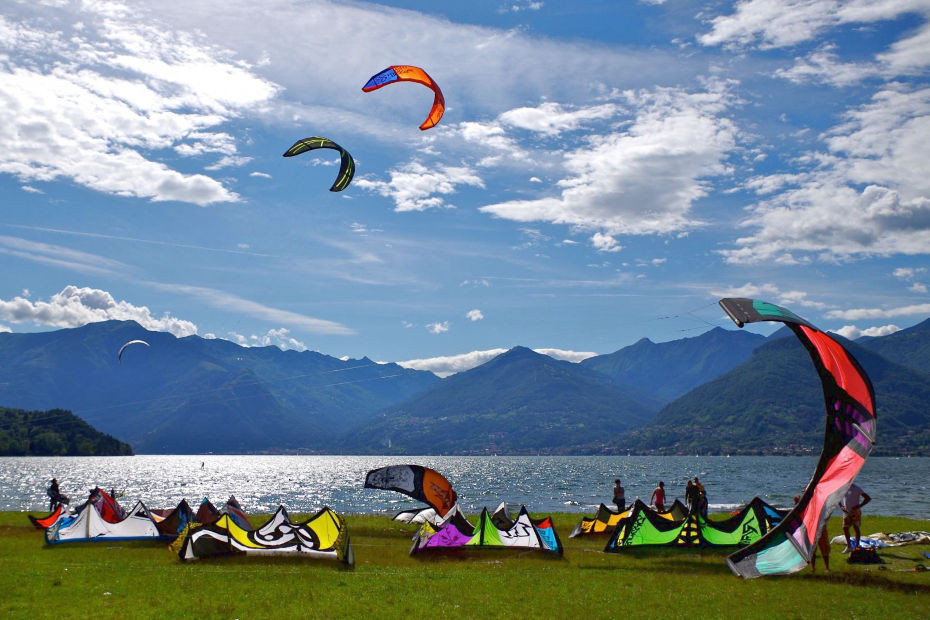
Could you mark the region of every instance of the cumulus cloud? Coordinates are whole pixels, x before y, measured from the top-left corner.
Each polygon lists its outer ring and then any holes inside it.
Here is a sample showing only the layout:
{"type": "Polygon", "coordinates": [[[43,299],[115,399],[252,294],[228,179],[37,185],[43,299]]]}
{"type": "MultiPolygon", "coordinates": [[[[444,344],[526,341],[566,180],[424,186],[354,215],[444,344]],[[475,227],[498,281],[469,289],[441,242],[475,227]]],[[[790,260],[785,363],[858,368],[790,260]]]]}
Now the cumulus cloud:
{"type": "Polygon", "coordinates": [[[466,313],[465,317],[474,322],[479,321],[485,319],[484,315],[480,309],[472,309],[466,313]]]}
{"type": "MultiPolygon", "coordinates": [[[[397,363],[402,367],[420,370],[427,370],[441,377],[445,377],[474,368],[483,364],[506,352],[504,348],[489,349],[454,355],[403,361],[397,363]]],[[[573,362],[578,362],[598,354],[591,352],[582,352],[553,348],[533,349],[538,353],[562,360],[573,362]]]]}
{"type": "Polygon", "coordinates": [[[227,51],[208,44],[198,36],[134,17],[136,11],[116,1],[69,6],[35,16],[23,4],[19,21],[0,15],[0,139],[5,147],[0,153],[0,171],[30,182],[65,178],[100,192],[163,201],[181,201],[201,205],[239,200],[237,194],[207,175],[176,170],[153,153],[169,147],[186,156],[221,151],[235,159],[235,142],[217,127],[276,94],[278,87],[252,73],[250,68],[227,51]]]}
{"type": "Polygon", "coordinates": [[[614,237],[598,232],[591,237],[592,246],[599,252],[620,252],[623,248],[614,237]]]}
{"type": "Polygon", "coordinates": [[[304,351],[308,350],[305,344],[289,335],[289,330],[285,328],[269,329],[265,334],[252,334],[247,336],[234,332],[229,332],[229,338],[228,339],[244,347],[256,347],[275,346],[283,350],[289,350],[304,351]]]}
{"type": "Polygon", "coordinates": [[[527,200],[513,200],[481,207],[481,211],[503,218],[521,222],[544,221],[569,225],[578,229],[599,231],[602,235],[670,233],[689,229],[700,224],[690,214],[694,202],[709,193],[709,178],[728,173],[727,158],[736,145],[737,127],[724,115],[731,101],[724,82],[709,82],[705,91],[693,92],[677,88],[661,88],[623,93],[625,104],[634,111],[627,123],[614,131],[590,137],[585,145],[565,152],[563,165],[566,175],[558,184],[560,194],[527,200]]]}
{"type": "Polygon", "coordinates": [[[484,181],[468,166],[454,166],[440,165],[427,167],[419,162],[414,161],[389,171],[390,181],[384,181],[362,178],[355,179],[353,185],[392,199],[395,204],[395,212],[421,211],[433,208],[446,208],[454,206],[446,202],[446,197],[456,192],[458,186],[484,187],[484,181]]]}
{"type": "Polygon", "coordinates": [[[893,324],[883,326],[879,326],[862,329],[852,325],[846,325],[838,329],[830,330],[850,340],[855,340],[863,336],[874,337],[886,336],[901,330],[901,328],[893,324]]]}
{"type": "Polygon", "coordinates": [[[426,328],[430,333],[435,334],[441,334],[447,332],[449,329],[449,321],[444,321],[442,322],[435,322],[426,324],[426,328]]]}
{"type": "Polygon", "coordinates": [[[168,332],[180,337],[196,334],[198,329],[194,323],[165,314],[161,317],[154,317],[148,307],[135,305],[123,300],[117,301],[109,292],[98,289],[70,285],[50,297],[48,301],[34,301],[18,296],[8,300],[0,300],[0,318],[15,323],[31,322],[39,325],[63,328],[77,327],[90,323],[111,320],[134,320],[147,330],[168,332]]]}
{"type": "Polygon", "coordinates": [[[813,168],[805,172],[754,180],[757,191],[774,193],[751,207],[750,214],[742,223],[742,227],[754,229],[753,234],[736,239],[737,248],[721,251],[727,262],[739,263],[769,261],[786,264],[809,262],[816,260],[841,261],[871,256],[910,255],[926,254],[930,244],[930,179],[924,172],[923,162],[930,160],[930,143],[922,138],[930,132],[930,88],[912,89],[902,85],[891,85],[875,94],[870,102],[849,111],[843,121],[823,136],[828,152],[810,154],[807,158],[813,168]]]}
{"type": "Polygon", "coordinates": [[[0,324],[0,333],[11,333],[12,329],[8,326],[0,324]]]}
{"type": "Polygon", "coordinates": [[[845,24],[874,22],[894,19],[904,14],[918,12],[927,15],[930,11],[927,3],[919,0],[783,0],[742,0],[735,5],[735,10],[732,14],[713,17],[709,20],[711,31],[697,37],[702,45],[753,46],[765,49],[793,46],[816,38],[829,29],[845,24]]]}

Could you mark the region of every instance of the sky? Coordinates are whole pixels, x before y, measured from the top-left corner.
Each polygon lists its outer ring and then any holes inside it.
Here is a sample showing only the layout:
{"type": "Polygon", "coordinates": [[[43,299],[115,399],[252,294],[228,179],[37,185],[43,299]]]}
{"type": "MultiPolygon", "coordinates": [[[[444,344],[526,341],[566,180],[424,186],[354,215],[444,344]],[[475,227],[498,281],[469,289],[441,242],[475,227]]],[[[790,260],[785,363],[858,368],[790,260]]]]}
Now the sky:
{"type": "Polygon", "coordinates": [[[887,335],[930,317],[930,0],[555,1],[349,2],[334,0],[144,0],[5,0],[0,15],[0,331],[47,331],[110,319],[134,320],[151,330],[403,364],[448,376],[520,344],[571,361],[614,351],[646,337],[656,342],[692,337],[717,326],[735,328],[715,303],[723,296],[751,297],[783,305],[818,326],[851,337],[887,335]],[[447,110],[436,128],[420,131],[434,96],[424,85],[400,82],[366,94],[360,89],[372,75],[396,63],[422,67],[442,88],[447,110]],[[352,153],[358,170],[345,191],[328,192],[338,172],[339,154],[329,149],[282,158],[296,139],[327,136],[352,153]]]}

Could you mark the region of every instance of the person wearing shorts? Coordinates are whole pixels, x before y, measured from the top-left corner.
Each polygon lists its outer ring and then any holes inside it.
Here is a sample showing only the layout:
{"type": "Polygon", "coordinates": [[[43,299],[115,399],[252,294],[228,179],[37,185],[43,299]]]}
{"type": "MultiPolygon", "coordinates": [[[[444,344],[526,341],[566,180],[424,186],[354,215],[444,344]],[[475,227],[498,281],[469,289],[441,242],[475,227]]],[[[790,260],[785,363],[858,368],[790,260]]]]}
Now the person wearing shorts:
{"type": "Polygon", "coordinates": [[[872,498],[866,493],[856,484],[852,484],[848,490],[844,498],[840,503],[840,508],[844,512],[843,525],[843,530],[846,541],[846,548],[843,553],[847,553],[854,549],[859,547],[861,536],[861,508],[867,504],[872,498]],[[851,527],[855,534],[855,544],[852,544],[850,533],[851,527]]]}

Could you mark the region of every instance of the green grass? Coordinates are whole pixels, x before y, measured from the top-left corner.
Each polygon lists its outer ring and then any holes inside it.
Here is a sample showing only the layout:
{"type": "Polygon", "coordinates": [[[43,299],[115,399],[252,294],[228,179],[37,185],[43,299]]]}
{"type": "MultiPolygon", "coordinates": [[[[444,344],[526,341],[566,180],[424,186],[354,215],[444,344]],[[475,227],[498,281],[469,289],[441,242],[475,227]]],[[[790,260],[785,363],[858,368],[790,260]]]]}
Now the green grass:
{"type": "MultiPolygon", "coordinates": [[[[163,545],[143,542],[45,545],[42,534],[29,524],[24,513],[3,511],[0,515],[0,616],[11,618],[111,617],[132,618],[199,617],[203,618],[338,617],[546,617],[570,615],[577,618],[687,616],[734,618],[760,616],[831,618],[925,617],[930,609],[930,572],[913,572],[918,563],[930,565],[922,555],[930,545],[914,545],[881,550],[884,565],[847,565],[837,545],[831,555],[831,573],[805,571],[796,575],[745,580],[733,576],[724,564],[725,551],[656,549],[617,554],[601,553],[605,538],[567,538],[579,515],[553,514],[566,549],[564,559],[547,559],[538,553],[489,550],[464,557],[409,558],[413,526],[392,522],[387,517],[350,515],[346,518],[357,558],[355,570],[342,570],[336,563],[288,558],[226,557],[183,563],[163,545]]],[[[863,533],[930,530],[929,521],[865,516],[863,533]]],[[[842,532],[838,518],[828,524],[831,535],[842,532]]]]}

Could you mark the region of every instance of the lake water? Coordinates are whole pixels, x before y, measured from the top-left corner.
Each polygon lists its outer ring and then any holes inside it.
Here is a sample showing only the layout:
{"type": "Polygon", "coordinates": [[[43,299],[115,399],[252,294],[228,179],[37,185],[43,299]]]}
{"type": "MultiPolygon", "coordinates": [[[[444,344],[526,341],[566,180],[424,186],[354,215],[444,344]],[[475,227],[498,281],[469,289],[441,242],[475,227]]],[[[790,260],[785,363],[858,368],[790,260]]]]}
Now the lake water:
{"type": "MultiPolygon", "coordinates": [[[[51,477],[58,477],[62,491],[77,504],[93,486],[116,489],[125,494],[121,501],[127,508],[139,498],[152,508],[174,507],[183,497],[193,504],[205,496],[219,504],[233,493],[247,512],[271,512],[281,503],[292,512],[312,512],[326,504],[338,512],[391,514],[420,504],[399,493],[362,488],[366,471],[389,464],[418,463],[439,470],[453,483],[465,512],[474,513],[505,500],[513,509],[524,503],[531,511],[591,513],[602,501],[609,504],[614,478],[621,478],[629,502],[638,496],[648,502],[657,481],[664,480],[670,503],[676,496],[683,500],[685,481],[697,475],[706,487],[711,511],[733,510],[757,495],[776,507],[788,507],[809,481],[816,464],[816,457],[650,457],[646,456],[506,457],[456,457],[146,455],[129,457],[0,457],[0,510],[26,510],[41,512],[47,507],[46,488],[51,477]]],[[[930,458],[872,458],[867,462],[857,481],[873,499],[864,514],[893,515],[930,520],[930,458]]]]}

